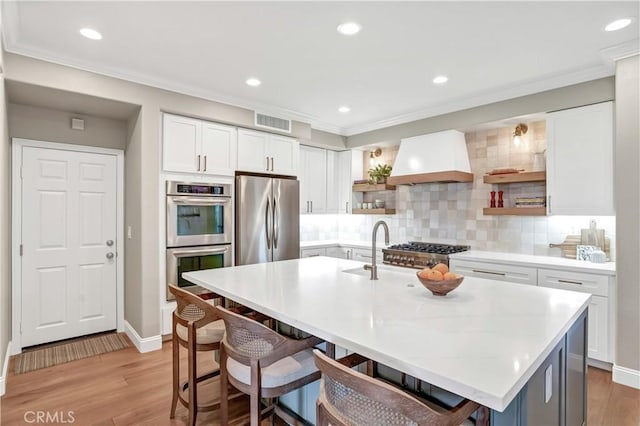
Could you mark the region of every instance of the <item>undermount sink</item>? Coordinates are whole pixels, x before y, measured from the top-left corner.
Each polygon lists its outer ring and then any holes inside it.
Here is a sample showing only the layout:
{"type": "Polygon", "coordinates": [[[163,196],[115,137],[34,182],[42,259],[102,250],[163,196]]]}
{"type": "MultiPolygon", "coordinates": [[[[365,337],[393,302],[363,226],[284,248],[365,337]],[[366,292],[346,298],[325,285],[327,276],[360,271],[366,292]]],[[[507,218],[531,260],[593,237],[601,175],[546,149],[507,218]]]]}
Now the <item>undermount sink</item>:
{"type": "MultiPolygon", "coordinates": [[[[353,268],[342,270],[343,273],[347,273],[361,276],[365,276],[369,277],[372,273],[368,270],[366,270],[362,267],[353,268]]],[[[383,273],[406,274],[407,272],[397,267],[390,267],[378,265],[378,272],[383,273]]]]}

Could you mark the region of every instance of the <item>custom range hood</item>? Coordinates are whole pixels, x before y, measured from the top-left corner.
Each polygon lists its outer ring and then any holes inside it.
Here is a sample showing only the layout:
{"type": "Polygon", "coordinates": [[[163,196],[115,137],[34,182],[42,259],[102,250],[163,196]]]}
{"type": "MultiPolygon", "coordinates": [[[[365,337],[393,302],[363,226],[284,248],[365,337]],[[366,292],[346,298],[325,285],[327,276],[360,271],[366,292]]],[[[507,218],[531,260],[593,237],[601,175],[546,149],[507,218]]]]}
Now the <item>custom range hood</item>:
{"type": "Polygon", "coordinates": [[[386,180],[391,185],[407,184],[414,184],[436,182],[473,182],[473,176],[471,172],[464,134],[454,129],[441,132],[401,139],[399,150],[395,160],[391,176],[386,180]]]}

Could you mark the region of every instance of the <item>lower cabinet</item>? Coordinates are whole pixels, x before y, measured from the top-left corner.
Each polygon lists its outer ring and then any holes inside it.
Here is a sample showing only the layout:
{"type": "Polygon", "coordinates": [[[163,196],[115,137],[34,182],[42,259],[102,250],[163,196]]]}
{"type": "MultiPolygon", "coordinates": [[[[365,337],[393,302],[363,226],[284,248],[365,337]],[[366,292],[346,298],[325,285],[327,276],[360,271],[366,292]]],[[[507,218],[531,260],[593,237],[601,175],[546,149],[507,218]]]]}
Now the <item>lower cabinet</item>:
{"type": "Polygon", "coordinates": [[[538,276],[538,286],[582,292],[592,294],[589,310],[588,331],[588,357],[594,359],[606,362],[613,362],[612,355],[609,349],[612,345],[611,339],[613,335],[609,306],[609,294],[613,294],[610,289],[613,284],[607,276],[555,270],[539,269],[538,276]]]}
{"type": "Polygon", "coordinates": [[[301,258],[312,257],[321,256],[325,256],[326,254],[326,249],[323,247],[319,248],[305,248],[301,249],[300,256],[301,258]]]}
{"type": "MultiPolygon", "coordinates": [[[[353,248],[351,253],[353,253],[352,258],[354,260],[366,262],[372,262],[372,254],[371,249],[353,248]]],[[[383,261],[383,255],[381,249],[376,249],[376,262],[381,265],[383,261]]]]}
{"type": "Polygon", "coordinates": [[[346,247],[338,246],[333,247],[326,247],[326,256],[336,258],[347,259],[349,260],[353,258],[353,249],[346,247]]]}
{"type": "Polygon", "coordinates": [[[537,268],[508,265],[493,263],[469,261],[465,260],[450,259],[450,269],[455,272],[463,275],[496,280],[501,281],[505,281],[530,285],[537,285],[537,268]]]}

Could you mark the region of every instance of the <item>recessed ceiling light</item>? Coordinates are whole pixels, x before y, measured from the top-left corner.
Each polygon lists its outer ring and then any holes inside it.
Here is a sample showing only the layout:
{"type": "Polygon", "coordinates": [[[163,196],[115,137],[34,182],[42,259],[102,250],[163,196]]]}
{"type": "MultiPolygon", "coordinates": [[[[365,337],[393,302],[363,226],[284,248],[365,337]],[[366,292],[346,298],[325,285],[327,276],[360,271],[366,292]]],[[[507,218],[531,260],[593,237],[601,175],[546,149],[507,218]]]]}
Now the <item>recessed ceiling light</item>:
{"type": "Polygon", "coordinates": [[[358,23],[354,22],[346,22],[341,24],[337,27],[337,31],[342,34],[345,35],[352,35],[356,34],[361,30],[361,26],[358,23]]]}
{"type": "Polygon", "coordinates": [[[246,83],[247,85],[255,87],[260,85],[261,83],[261,81],[255,78],[250,78],[246,80],[246,83]]]}
{"type": "Polygon", "coordinates": [[[624,19],[619,19],[614,21],[610,23],[605,27],[605,31],[616,31],[626,27],[631,24],[632,20],[629,18],[622,18],[624,19]]]}
{"type": "Polygon", "coordinates": [[[434,84],[443,84],[447,82],[449,78],[443,75],[442,75],[434,78],[433,81],[434,84]]]}
{"type": "Polygon", "coordinates": [[[87,38],[94,40],[100,40],[102,39],[102,35],[97,31],[93,29],[89,28],[82,28],[80,31],[81,35],[82,35],[87,38]]]}
{"type": "Polygon", "coordinates": [[[338,108],[338,111],[342,113],[346,113],[350,111],[350,108],[347,106],[342,106],[338,108]]]}

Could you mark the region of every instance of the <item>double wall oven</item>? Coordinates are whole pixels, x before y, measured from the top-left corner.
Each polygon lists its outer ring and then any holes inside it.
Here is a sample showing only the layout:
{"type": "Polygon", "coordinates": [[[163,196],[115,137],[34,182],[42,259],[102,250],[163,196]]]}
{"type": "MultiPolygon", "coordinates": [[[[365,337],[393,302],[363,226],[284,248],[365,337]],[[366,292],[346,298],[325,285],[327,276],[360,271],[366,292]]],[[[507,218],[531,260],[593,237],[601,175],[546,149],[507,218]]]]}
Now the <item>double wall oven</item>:
{"type": "MultiPolygon", "coordinates": [[[[173,284],[195,293],[202,293],[207,291],[181,278],[183,272],[231,266],[233,249],[231,245],[233,233],[231,184],[194,183],[167,181],[167,208],[167,247],[166,252],[167,284],[173,284]]],[[[167,288],[167,301],[174,297],[167,288]]]]}

